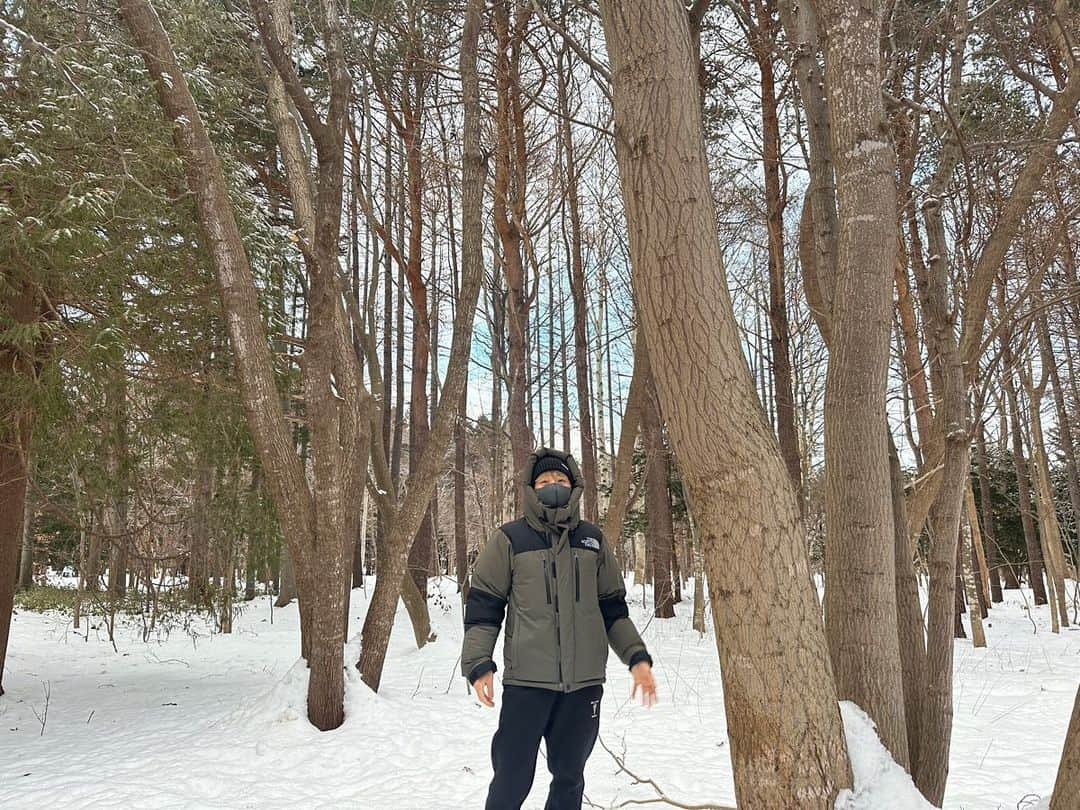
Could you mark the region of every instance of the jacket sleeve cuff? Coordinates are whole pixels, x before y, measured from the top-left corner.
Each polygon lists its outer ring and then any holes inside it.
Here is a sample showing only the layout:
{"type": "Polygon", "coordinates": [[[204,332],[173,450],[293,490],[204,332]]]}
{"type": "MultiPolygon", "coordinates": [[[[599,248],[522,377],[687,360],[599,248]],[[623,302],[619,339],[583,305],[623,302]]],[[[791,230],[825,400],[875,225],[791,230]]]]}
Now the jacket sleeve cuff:
{"type": "Polygon", "coordinates": [[[653,660],[647,651],[643,650],[640,650],[631,655],[628,664],[630,669],[632,670],[634,666],[642,661],[647,661],[652,668],[653,660]]]}
{"type": "Polygon", "coordinates": [[[477,665],[467,674],[467,679],[471,685],[478,679],[489,672],[493,672],[497,670],[497,665],[490,659],[477,665]]]}

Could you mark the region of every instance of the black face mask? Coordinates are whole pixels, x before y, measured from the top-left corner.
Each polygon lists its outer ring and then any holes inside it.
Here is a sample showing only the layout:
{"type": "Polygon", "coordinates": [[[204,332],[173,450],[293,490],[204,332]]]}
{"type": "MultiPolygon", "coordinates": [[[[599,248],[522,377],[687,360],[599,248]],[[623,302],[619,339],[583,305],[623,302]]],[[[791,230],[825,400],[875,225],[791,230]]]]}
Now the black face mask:
{"type": "Polygon", "coordinates": [[[535,490],[539,501],[544,505],[551,508],[560,508],[566,506],[569,502],[572,491],[571,487],[565,486],[558,484],[552,483],[535,490]]]}

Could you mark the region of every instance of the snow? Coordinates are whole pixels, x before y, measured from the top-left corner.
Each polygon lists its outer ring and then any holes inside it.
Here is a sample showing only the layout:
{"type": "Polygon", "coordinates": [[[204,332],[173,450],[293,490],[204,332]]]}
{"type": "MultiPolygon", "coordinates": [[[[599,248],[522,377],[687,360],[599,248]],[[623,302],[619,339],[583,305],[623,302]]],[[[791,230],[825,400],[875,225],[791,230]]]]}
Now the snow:
{"type": "MultiPolygon", "coordinates": [[[[4,697],[0,699],[0,808],[127,806],[202,808],[352,807],[367,810],[437,810],[482,807],[491,773],[490,742],[498,721],[499,688],[494,711],[471,698],[458,672],[461,635],[460,606],[452,579],[433,580],[432,621],[439,639],[417,651],[403,606],[399,611],[380,693],[370,693],[353,668],[347,669],[345,725],[322,734],[305,722],[306,669],[298,661],[297,608],[272,609],[269,596],[247,604],[231,635],[210,635],[208,627],[178,628],[158,640],[143,644],[140,624],[119,627],[114,651],[102,628],[76,633],[64,615],[19,612],[14,619],[4,697]]],[[[975,650],[965,639],[955,645],[955,727],[945,808],[1031,808],[1050,794],[1080,674],[1080,630],[1051,634],[1046,607],[1025,611],[1025,593],[1006,591],[1007,603],[995,607],[986,626],[988,648],[975,650]]],[[[601,740],[611,753],[598,744],[586,768],[586,799],[599,808],[657,795],[620,769],[612,754],[624,759],[627,770],[656,781],[669,797],[683,803],[734,805],[734,791],[715,641],[691,629],[691,587],[671,620],[651,619],[638,586],[629,591],[630,610],[655,659],[660,702],[649,710],[629,700],[630,674],[612,656],[601,712],[601,740]]],[[[840,705],[856,778],[855,788],[838,802],[840,810],[925,808],[904,772],[887,756],[868,719],[855,705],[840,705]]],[[[526,810],[542,809],[549,780],[542,748],[526,810]]],[[[372,584],[352,592],[351,633],[358,633],[372,584]]],[[[353,641],[346,660],[357,657],[353,641]]]]}
{"type": "Polygon", "coordinates": [[[836,810],[875,810],[886,807],[896,810],[932,810],[933,806],[919,792],[909,774],[895,762],[878,737],[874,723],[866,713],[851,701],[841,701],[840,705],[855,785],[854,789],[837,798],[836,810]]]}

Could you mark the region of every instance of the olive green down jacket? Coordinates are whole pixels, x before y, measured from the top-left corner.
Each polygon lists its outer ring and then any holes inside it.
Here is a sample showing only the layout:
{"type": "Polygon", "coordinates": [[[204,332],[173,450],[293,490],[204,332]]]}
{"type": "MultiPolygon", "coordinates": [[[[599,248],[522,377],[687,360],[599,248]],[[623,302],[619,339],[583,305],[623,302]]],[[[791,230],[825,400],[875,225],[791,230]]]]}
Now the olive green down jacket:
{"type": "Polygon", "coordinates": [[[522,474],[525,516],[495,529],[481,550],[473,567],[465,612],[461,673],[471,682],[497,668],[491,656],[505,614],[503,683],[569,692],[604,681],[609,644],[623,663],[631,668],[641,660],[653,661],[628,615],[622,574],[616,558],[599,527],[579,518],[583,481],[579,466],[570,454],[542,447],[531,456],[522,474]],[[537,460],[547,454],[561,458],[571,470],[572,488],[568,506],[554,509],[541,504],[532,486],[531,472],[537,460]]]}

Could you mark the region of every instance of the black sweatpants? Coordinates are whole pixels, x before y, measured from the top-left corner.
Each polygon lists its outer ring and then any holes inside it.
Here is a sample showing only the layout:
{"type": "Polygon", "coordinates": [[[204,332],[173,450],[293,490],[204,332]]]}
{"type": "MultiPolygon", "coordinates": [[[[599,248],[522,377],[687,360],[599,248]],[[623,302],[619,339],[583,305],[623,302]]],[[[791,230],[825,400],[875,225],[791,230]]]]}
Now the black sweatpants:
{"type": "Polygon", "coordinates": [[[491,749],[494,777],[490,785],[485,810],[518,810],[531,789],[534,779],[536,762],[541,736],[546,740],[547,764],[552,777],[545,810],[580,810],[584,786],[583,769],[597,739],[602,685],[589,686],[567,693],[538,688],[504,685],[498,729],[492,739],[491,749]]]}

